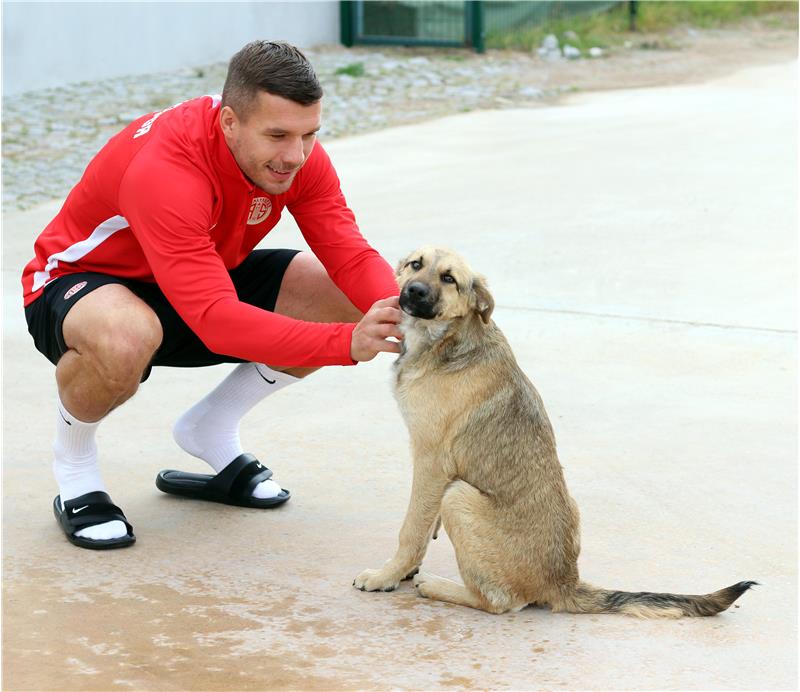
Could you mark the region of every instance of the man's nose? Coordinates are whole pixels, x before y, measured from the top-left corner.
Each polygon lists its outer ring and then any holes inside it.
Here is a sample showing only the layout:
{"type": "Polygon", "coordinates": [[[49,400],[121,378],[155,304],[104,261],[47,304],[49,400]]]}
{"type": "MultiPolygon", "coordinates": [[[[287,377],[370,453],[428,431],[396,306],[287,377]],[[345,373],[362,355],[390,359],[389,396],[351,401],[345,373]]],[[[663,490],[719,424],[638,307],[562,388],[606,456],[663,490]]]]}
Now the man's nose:
{"type": "Polygon", "coordinates": [[[287,145],[287,146],[282,152],[282,166],[287,169],[292,169],[297,168],[303,164],[305,158],[304,153],[303,143],[302,139],[298,138],[287,145]]]}

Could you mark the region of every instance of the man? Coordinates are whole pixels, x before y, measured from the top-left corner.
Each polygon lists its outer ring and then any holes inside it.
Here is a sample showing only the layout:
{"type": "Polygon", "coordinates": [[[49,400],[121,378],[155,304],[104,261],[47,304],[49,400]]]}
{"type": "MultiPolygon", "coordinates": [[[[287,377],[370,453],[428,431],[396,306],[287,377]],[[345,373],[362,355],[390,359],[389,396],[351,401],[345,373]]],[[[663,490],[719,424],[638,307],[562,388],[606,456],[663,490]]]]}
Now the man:
{"type": "Polygon", "coordinates": [[[390,266],[363,239],[341,193],[338,178],[316,135],[320,127],[322,90],[313,69],[301,52],[288,44],[260,41],[248,44],[232,58],[221,98],[204,96],[138,119],[108,142],[95,157],[57,215],[36,241],[34,259],[26,266],[22,278],[26,316],[36,347],[55,364],[59,398],[53,469],[59,488],[53,510],[69,541],[84,548],[120,548],[136,541],[130,523],[108,495],[98,467],[95,431],[105,415],[131,397],[154,365],[203,366],[226,362],[241,363],[212,392],[180,417],[172,431],[181,448],[211,465],[214,475],[161,471],[156,485],[165,492],[249,507],[268,508],[285,502],[290,494],[270,479],[272,472],[241,448],[238,428],[241,417],[267,395],[326,365],[348,365],[374,358],[379,352],[399,352],[397,287],[390,266]],[[275,224],[285,207],[295,218],[314,255],[290,250],[253,250],[275,224]]]}

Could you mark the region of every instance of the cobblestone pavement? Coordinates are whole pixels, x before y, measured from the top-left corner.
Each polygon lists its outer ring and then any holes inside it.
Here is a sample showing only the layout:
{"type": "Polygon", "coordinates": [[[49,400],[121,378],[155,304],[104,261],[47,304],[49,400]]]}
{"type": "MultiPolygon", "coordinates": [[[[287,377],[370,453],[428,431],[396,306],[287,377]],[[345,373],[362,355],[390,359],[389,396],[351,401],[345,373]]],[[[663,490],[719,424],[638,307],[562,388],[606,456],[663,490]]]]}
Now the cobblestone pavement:
{"type": "MultiPolygon", "coordinates": [[[[492,51],[482,56],[463,50],[322,47],[305,52],[316,69],[325,91],[324,122],[320,137],[328,139],[475,109],[541,106],[556,100],[562,93],[583,89],[642,86],[704,78],[724,64],[735,70],[737,63],[768,62],[796,50],[796,33],[788,31],[773,32],[771,43],[760,32],[698,32],[690,30],[670,39],[671,50],[648,50],[646,42],[600,58],[550,62],[532,53],[492,51]]],[[[64,197],[79,178],[90,159],[111,136],[142,114],[157,111],[198,95],[221,93],[227,65],[220,63],[208,66],[69,85],[65,87],[36,91],[3,99],[2,128],[3,209],[24,210],[48,200],[64,197]]]]}

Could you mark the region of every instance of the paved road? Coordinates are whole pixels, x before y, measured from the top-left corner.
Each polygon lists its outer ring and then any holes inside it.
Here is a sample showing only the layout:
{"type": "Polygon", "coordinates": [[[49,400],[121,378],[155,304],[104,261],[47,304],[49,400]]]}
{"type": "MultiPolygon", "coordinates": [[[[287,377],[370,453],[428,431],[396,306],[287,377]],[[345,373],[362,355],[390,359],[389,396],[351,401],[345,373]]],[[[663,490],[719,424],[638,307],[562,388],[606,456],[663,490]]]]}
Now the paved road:
{"type": "MultiPolygon", "coordinates": [[[[48,509],[55,492],[48,465],[55,396],[51,367],[31,348],[19,311],[18,277],[35,235],[60,206],[56,202],[4,217],[4,581],[3,676],[5,689],[341,689],[345,688],[646,689],[791,689],[796,687],[797,440],[796,363],[796,62],[747,71],[704,85],[579,96],[558,108],[473,113],[338,141],[329,147],[367,237],[392,261],[423,242],[454,246],[490,279],[498,305],[495,316],[549,408],[569,486],[583,513],[582,577],[596,585],[624,589],[704,593],[747,578],[763,582],[726,614],[705,620],[639,621],[621,617],[564,615],[534,608],[501,617],[418,599],[406,584],[396,594],[363,594],[349,586],[355,574],[390,557],[407,501],[410,475],[406,433],[389,391],[390,356],[354,369],[333,368],[276,395],[246,419],[245,445],[265,459],[295,496],[282,510],[261,512],[183,501],[157,493],[152,481],[160,468],[201,469],[170,441],[170,422],[225,374],[225,367],[196,371],[160,368],[132,402],[111,415],[98,434],[106,480],[140,536],[135,548],[105,554],[80,551],[64,541],[48,509]]],[[[452,549],[444,536],[433,545],[424,567],[443,576],[458,576],[452,549]]],[[[269,245],[293,245],[297,233],[288,219],[269,238],[269,245]]]]}

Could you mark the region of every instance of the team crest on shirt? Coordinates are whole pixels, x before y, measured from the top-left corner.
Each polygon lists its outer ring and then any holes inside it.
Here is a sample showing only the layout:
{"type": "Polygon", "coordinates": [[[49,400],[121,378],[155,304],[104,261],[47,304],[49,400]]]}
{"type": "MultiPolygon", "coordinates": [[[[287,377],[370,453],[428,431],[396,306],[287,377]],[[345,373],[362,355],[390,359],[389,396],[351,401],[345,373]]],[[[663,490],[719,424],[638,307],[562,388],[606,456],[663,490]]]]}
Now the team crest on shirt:
{"type": "Polygon", "coordinates": [[[257,197],[252,201],[247,222],[248,225],[254,225],[262,222],[269,216],[272,206],[270,199],[266,197],[257,197]]]}
{"type": "Polygon", "coordinates": [[[64,300],[67,300],[73,296],[81,290],[87,285],[87,281],[83,281],[76,284],[69,289],[64,295],[64,300]]]}

